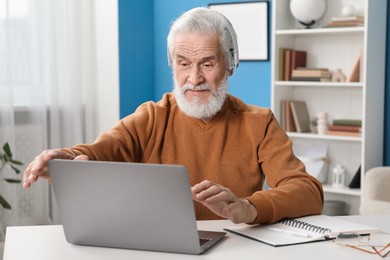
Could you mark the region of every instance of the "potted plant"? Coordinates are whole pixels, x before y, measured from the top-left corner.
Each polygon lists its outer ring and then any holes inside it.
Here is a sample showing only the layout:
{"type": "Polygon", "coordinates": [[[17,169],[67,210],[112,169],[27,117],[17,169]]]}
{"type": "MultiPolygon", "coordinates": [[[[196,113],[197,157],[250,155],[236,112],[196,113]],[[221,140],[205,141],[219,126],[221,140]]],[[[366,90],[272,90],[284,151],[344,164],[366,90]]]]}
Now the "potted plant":
{"type": "MultiPolygon", "coordinates": [[[[6,165],[9,165],[17,175],[21,172],[20,171],[17,167],[23,165],[23,163],[17,160],[13,160],[13,155],[10,148],[9,144],[6,142],[3,146],[2,152],[1,150],[0,153],[0,173],[6,165]]],[[[0,194],[0,204],[3,208],[7,209],[11,209],[11,205],[6,201],[4,197],[0,194]]],[[[4,180],[9,183],[20,183],[21,181],[17,179],[7,178],[2,177],[4,180]]]]}

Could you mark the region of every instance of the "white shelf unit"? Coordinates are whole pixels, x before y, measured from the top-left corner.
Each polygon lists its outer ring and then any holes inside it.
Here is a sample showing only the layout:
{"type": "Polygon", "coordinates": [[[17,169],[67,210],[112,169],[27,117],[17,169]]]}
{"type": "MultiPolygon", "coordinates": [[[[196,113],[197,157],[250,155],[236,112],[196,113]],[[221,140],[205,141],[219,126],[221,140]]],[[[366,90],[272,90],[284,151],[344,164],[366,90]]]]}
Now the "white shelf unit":
{"type": "Polygon", "coordinates": [[[305,100],[312,120],[320,112],[328,112],[330,122],[334,119],[348,118],[362,120],[362,134],[358,137],[319,135],[315,133],[288,133],[294,143],[314,144],[323,143],[328,144],[328,155],[332,162],[328,167],[328,178],[324,184],[325,200],[341,200],[347,202],[347,214],[359,214],[361,196],[364,189],[364,174],[369,168],[383,165],[383,135],[385,68],[386,18],[387,0],[335,0],[327,1],[327,6],[324,16],[310,29],[306,29],[295,20],[291,14],[289,8],[290,1],[282,0],[273,0],[272,38],[273,46],[272,52],[271,85],[271,107],[277,118],[281,120],[281,101],[285,99],[305,100]],[[340,68],[346,76],[350,73],[357,57],[361,54],[360,75],[360,82],[296,82],[279,80],[279,48],[289,48],[307,51],[307,67],[324,67],[333,71],[340,68]],[[359,14],[365,16],[365,25],[360,27],[324,28],[333,16],[341,16],[342,7],[347,4],[353,5],[359,14]],[[350,183],[358,168],[361,167],[361,189],[351,189],[347,187],[338,189],[331,186],[331,172],[336,163],[342,164],[347,170],[346,185],[350,183]]]}

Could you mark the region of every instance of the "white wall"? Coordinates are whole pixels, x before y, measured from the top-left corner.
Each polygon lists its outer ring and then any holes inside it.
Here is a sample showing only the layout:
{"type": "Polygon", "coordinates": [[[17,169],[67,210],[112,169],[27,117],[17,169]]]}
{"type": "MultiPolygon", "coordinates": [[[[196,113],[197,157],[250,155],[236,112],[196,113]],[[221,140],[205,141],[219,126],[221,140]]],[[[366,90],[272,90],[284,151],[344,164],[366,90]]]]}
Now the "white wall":
{"type": "Polygon", "coordinates": [[[97,93],[95,93],[96,100],[95,101],[96,106],[95,111],[95,125],[94,134],[95,138],[100,133],[109,129],[118,121],[120,116],[119,105],[119,61],[118,38],[118,2],[113,0],[96,0],[95,2],[96,54],[97,62],[96,66],[97,70],[97,93]]]}

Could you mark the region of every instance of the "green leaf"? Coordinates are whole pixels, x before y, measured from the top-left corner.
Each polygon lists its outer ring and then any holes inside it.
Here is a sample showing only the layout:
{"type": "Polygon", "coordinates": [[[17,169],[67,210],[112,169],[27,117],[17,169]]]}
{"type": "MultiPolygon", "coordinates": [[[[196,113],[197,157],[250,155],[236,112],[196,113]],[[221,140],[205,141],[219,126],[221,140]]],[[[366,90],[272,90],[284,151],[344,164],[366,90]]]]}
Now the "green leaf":
{"type": "Polygon", "coordinates": [[[11,205],[0,195],[0,203],[3,208],[7,209],[11,209],[11,205]]]}
{"type": "Polygon", "coordinates": [[[19,174],[20,172],[20,170],[12,165],[10,165],[13,170],[14,170],[16,174],[19,174]]]}
{"type": "Polygon", "coordinates": [[[3,147],[3,149],[5,153],[6,156],[7,154],[7,157],[12,158],[12,155],[9,144],[7,143],[9,142],[6,142],[3,147]]]}
{"type": "Polygon", "coordinates": [[[9,161],[13,164],[18,165],[22,165],[24,164],[20,161],[10,159],[12,160],[9,161]]]}
{"type": "Polygon", "coordinates": [[[21,183],[21,180],[15,179],[4,178],[5,181],[9,183],[21,183]]]}

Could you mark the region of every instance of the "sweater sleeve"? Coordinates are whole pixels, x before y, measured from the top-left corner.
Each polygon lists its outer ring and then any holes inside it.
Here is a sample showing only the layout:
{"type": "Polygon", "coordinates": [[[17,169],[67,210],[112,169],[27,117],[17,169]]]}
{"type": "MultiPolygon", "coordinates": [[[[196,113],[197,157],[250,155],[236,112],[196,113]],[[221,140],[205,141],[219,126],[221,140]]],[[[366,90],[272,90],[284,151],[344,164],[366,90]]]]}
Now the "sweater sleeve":
{"type": "Polygon", "coordinates": [[[155,113],[154,104],[151,102],[147,102],[139,107],[134,113],[122,119],[112,128],[110,130],[99,135],[95,141],[91,144],[79,144],[72,147],[61,149],[64,151],[74,155],[79,155],[83,154],[88,156],[91,160],[108,161],[141,162],[143,159],[144,151],[148,145],[154,124],[155,113]]]}
{"type": "Polygon", "coordinates": [[[268,185],[270,189],[256,192],[251,196],[247,198],[257,209],[258,215],[254,223],[272,223],[286,217],[290,218],[294,218],[308,215],[321,214],[323,205],[323,192],[321,183],[306,172],[304,164],[294,155],[292,148],[292,142],[285,132],[279,125],[272,113],[270,113],[267,126],[258,149],[259,166],[265,177],[268,185]]]}

